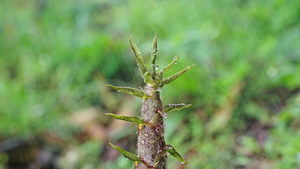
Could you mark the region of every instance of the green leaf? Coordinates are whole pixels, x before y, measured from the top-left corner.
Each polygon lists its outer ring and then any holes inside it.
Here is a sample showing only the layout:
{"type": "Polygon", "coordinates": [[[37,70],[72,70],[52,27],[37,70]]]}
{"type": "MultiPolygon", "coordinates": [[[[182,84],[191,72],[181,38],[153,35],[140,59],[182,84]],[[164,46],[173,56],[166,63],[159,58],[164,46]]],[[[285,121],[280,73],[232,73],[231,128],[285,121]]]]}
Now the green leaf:
{"type": "Polygon", "coordinates": [[[165,72],[169,70],[175,63],[176,65],[176,63],[180,56],[176,56],[178,57],[175,57],[171,63],[165,67],[160,70],[159,75],[158,75],[160,79],[162,79],[165,72]]]}
{"type": "Polygon", "coordinates": [[[182,109],[187,108],[191,106],[191,104],[186,104],[183,103],[179,104],[169,104],[164,106],[164,111],[165,113],[175,111],[181,110],[182,109]]]}
{"type": "Polygon", "coordinates": [[[167,145],[167,152],[182,163],[182,164],[186,164],[186,162],[179,153],[175,150],[173,146],[169,145],[167,145]]]}
{"type": "Polygon", "coordinates": [[[109,85],[107,85],[105,86],[111,87],[111,88],[121,92],[133,95],[141,98],[146,97],[148,97],[146,93],[143,91],[142,90],[128,87],[121,87],[109,85]]]}
{"type": "Polygon", "coordinates": [[[153,84],[153,81],[151,76],[151,72],[150,71],[145,64],[142,56],[140,51],[134,41],[130,35],[129,41],[131,48],[134,54],[139,67],[140,72],[144,80],[144,81],[146,84],[149,83],[153,84]]]}
{"type": "Polygon", "coordinates": [[[121,120],[126,121],[137,124],[142,124],[146,122],[142,119],[138,117],[134,116],[122,116],[110,113],[106,113],[106,115],[113,117],[113,118],[121,120]]]}
{"type": "Polygon", "coordinates": [[[118,151],[126,158],[127,158],[133,162],[141,162],[142,160],[136,156],[136,155],[126,151],[126,150],[123,149],[119,147],[115,146],[111,143],[109,143],[112,147],[118,151]]]}
{"type": "Polygon", "coordinates": [[[186,68],[171,76],[161,81],[161,82],[159,86],[162,87],[167,84],[175,80],[186,72],[193,67],[194,67],[195,64],[191,65],[193,66],[189,66],[186,68]]]}
{"type": "Polygon", "coordinates": [[[150,70],[153,76],[151,77],[155,78],[156,74],[156,64],[155,64],[157,53],[158,53],[157,48],[157,34],[156,32],[153,40],[153,46],[151,55],[150,60],[150,70]]]}

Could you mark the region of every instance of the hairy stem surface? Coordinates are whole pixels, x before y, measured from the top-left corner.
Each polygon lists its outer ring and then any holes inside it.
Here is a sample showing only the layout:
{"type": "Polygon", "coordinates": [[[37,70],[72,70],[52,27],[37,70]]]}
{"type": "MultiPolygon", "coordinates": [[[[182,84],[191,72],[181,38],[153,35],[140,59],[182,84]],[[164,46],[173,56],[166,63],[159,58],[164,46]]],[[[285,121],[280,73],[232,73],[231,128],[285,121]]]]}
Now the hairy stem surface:
{"type": "MultiPolygon", "coordinates": [[[[138,154],[139,158],[143,160],[147,164],[151,166],[156,169],[166,169],[166,158],[167,160],[166,151],[166,145],[164,139],[164,124],[162,115],[160,114],[163,110],[162,101],[161,101],[158,89],[151,86],[146,86],[145,90],[148,96],[150,96],[154,99],[145,98],[143,102],[142,111],[142,119],[150,124],[146,125],[142,125],[139,127],[138,146],[138,154]]],[[[148,169],[149,167],[142,163],[138,164],[137,169],[148,169]]]]}

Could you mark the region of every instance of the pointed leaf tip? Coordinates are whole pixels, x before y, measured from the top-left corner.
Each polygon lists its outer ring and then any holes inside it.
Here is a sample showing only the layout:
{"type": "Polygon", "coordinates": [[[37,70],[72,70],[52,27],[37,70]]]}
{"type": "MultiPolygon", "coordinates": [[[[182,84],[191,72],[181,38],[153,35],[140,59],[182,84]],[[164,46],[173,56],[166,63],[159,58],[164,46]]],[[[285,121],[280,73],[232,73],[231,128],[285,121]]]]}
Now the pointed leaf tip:
{"type": "Polygon", "coordinates": [[[110,85],[106,84],[106,86],[110,87],[115,90],[125,93],[133,95],[141,98],[146,97],[147,97],[147,94],[143,91],[139,89],[127,87],[123,87],[110,85]]]}
{"type": "Polygon", "coordinates": [[[147,66],[145,65],[144,60],[141,53],[136,44],[131,36],[130,36],[129,40],[130,46],[135,56],[136,61],[137,61],[140,72],[141,75],[144,80],[144,81],[146,84],[149,83],[153,83],[153,82],[152,78],[151,73],[147,66]]]}
{"type": "Polygon", "coordinates": [[[169,145],[167,145],[167,152],[171,154],[169,155],[171,155],[182,163],[185,164],[186,164],[186,162],[179,153],[175,150],[173,146],[169,145]]]}
{"type": "Polygon", "coordinates": [[[161,81],[160,86],[161,87],[162,87],[167,84],[175,80],[186,72],[190,69],[196,65],[194,64],[190,66],[189,66],[186,68],[167,78],[161,81]]]}
{"type": "Polygon", "coordinates": [[[157,33],[155,33],[155,35],[153,39],[153,44],[150,60],[150,70],[152,74],[153,79],[155,79],[156,73],[156,65],[155,63],[158,51],[157,50],[157,33]]]}
{"type": "Polygon", "coordinates": [[[191,104],[186,104],[183,103],[179,104],[169,104],[164,106],[164,113],[175,111],[177,110],[178,111],[182,109],[187,108],[191,106],[191,104]]]}
{"type": "Polygon", "coordinates": [[[145,123],[145,121],[138,117],[134,116],[123,116],[110,113],[105,113],[105,114],[114,118],[117,119],[133,123],[137,124],[141,124],[145,123]]]}
{"type": "Polygon", "coordinates": [[[177,60],[180,58],[180,54],[179,56],[175,57],[172,62],[163,68],[162,68],[158,74],[159,74],[159,78],[162,79],[165,72],[167,72],[175,63],[176,65],[177,60]]]}
{"type": "Polygon", "coordinates": [[[119,147],[115,146],[111,143],[109,143],[112,147],[118,151],[126,158],[127,158],[133,162],[141,162],[142,160],[136,156],[136,155],[126,151],[126,150],[123,149],[119,147]]]}

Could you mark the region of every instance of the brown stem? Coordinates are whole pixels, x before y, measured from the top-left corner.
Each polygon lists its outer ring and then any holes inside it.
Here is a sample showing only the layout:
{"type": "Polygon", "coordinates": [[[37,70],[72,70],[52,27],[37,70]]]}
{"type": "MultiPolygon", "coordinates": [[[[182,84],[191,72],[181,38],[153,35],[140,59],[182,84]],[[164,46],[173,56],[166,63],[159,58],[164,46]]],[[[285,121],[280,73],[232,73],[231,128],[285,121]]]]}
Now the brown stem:
{"type": "Polygon", "coordinates": [[[142,111],[142,116],[143,120],[151,124],[151,126],[147,125],[143,125],[139,127],[138,146],[138,157],[145,163],[140,163],[134,168],[139,169],[147,169],[151,168],[158,169],[166,169],[166,158],[167,160],[166,151],[166,146],[164,138],[164,124],[162,115],[160,114],[163,110],[162,102],[159,93],[159,89],[149,85],[147,85],[145,89],[147,94],[156,100],[146,98],[143,102],[142,111]]]}

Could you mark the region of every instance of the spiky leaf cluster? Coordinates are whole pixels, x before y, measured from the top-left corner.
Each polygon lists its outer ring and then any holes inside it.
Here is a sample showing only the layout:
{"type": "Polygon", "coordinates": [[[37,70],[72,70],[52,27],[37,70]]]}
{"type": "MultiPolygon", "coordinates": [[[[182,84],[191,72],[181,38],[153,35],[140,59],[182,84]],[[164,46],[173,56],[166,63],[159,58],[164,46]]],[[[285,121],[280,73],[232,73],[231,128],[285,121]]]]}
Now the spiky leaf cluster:
{"type": "MultiPolygon", "coordinates": [[[[153,92],[160,93],[157,91],[146,90],[149,89],[160,89],[165,85],[175,80],[186,72],[194,66],[194,65],[188,67],[178,72],[171,76],[164,78],[164,74],[174,65],[175,65],[180,56],[175,57],[173,61],[165,67],[158,72],[156,72],[156,68],[157,48],[157,33],[153,40],[153,45],[151,55],[149,69],[146,65],[143,58],[141,53],[131,36],[130,35],[129,41],[131,48],[133,52],[139,68],[140,73],[145,82],[146,86],[144,90],[127,87],[120,87],[109,85],[106,86],[113,88],[112,89],[139,97],[143,99],[143,108],[148,106],[145,100],[148,99],[152,100],[158,103],[151,105],[150,109],[156,110],[156,115],[152,117],[152,119],[148,121],[143,119],[142,117],[130,116],[122,116],[109,113],[106,114],[116,119],[122,120],[133,123],[137,124],[139,133],[145,125],[157,131],[164,131],[160,129],[162,127],[163,121],[159,123],[159,119],[162,119],[161,116],[168,112],[177,111],[188,107],[192,104],[171,104],[163,106],[160,111],[159,104],[161,100],[158,93],[158,98],[153,97],[153,92]]],[[[147,162],[143,158],[140,154],[138,156],[126,151],[119,147],[117,147],[110,143],[110,145],[118,151],[125,157],[131,160],[134,164],[137,169],[140,162],[147,168],[165,168],[166,164],[159,164],[160,162],[159,158],[164,157],[167,153],[171,155],[177,159],[182,163],[186,163],[180,154],[175,150],[173,146],[165,144],[163,139],[161,144],[165,145],[162,150],[162,151],[158,153],[156,158],[152,165],[147,162]],[[165,167],[159,167],[159,165],[163,166],[165,167]]],[[[158,134],[162,135],[165,133],[160,133],[158,134]]]]}

